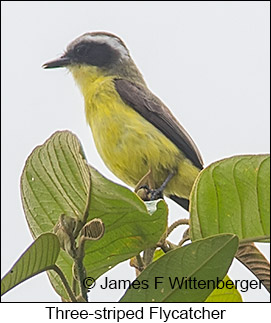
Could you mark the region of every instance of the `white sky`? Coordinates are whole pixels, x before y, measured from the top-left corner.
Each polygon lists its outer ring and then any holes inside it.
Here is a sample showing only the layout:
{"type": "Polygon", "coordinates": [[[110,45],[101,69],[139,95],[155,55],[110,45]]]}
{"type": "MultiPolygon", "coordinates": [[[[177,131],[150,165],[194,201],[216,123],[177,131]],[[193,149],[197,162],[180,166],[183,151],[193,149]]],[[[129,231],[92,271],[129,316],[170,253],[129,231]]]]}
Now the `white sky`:
{"type": "MultiPolygon", "coordinates": [[[[56,130],[69,129],[80,138],[89,162],[109,179],[120,182],[107,170],[96,151],[89,128],[85,121],[83,99],[71,76],[64,69],[52,70],[42,70],[41,65],[62,53],[69,42],[84,32],[101,30],[115,33],[123,39],[152,91],[164,101],[188,131],[201,151],[205,164],[236,154],[269,153],[269,87],[270,27],[269,2],[164,2],[79,2],[12,2],[2,1],[2,24],[2,235],[2,260],[1,277],[6,273],[32,240],[24,215],[20,199],[19,180],[26,159],[34,147],[42,143],[56,130]]],[[[60,301],[44,273],[25,282],[5,295],[1,301],[60,301]]],[[[104,275],[111,279],[134,279],[134,272],[125,262],[104,275]]],[[[96,301],[118,301],[123,291],[96,290],[89,299],[96,301]]],[[[229,273],[232,279],[254,279],[253,275],[235,261],[229,273]]],[[[269,301],[269,294],[263,289],[242,294],[244,301],[269,301]]],[[[188,214],[170,202],[170,222],[188,214]]],[[[261,249],[268,256],[270,246],[261,244],[261,249]]],[[[172,234],[172,241],[176,243],[181,231],[172,234]]]]}

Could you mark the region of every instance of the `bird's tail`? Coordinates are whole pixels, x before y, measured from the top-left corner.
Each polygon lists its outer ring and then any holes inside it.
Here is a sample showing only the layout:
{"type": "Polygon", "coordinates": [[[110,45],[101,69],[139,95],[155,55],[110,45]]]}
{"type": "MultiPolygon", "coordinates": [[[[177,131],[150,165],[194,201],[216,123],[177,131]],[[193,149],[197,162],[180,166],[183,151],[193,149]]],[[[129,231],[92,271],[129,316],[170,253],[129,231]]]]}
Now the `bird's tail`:
{"type": "Polygon", "coordinates": [[[189,200],[184,198],[181,198],[175,195],[171,195],[168,197],[178,204],[188,211],[189,211],[189,200]]]}

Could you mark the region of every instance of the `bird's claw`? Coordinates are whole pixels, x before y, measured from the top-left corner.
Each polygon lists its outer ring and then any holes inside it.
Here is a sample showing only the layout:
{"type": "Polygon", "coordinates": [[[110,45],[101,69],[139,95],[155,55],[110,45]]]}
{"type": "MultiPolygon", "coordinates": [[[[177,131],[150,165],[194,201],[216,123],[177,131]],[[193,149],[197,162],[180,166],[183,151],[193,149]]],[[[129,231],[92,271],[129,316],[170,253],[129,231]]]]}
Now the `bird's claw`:
{"type": "Polygon", "coordinates": [[[150,199],[151,201],[156,200],[162,198],[163,198],[163,193],[161,189],[159,188],[157,189],[150,190],[150,195],[151,195],[150,199]]]}
{"type": "Polygon", "coordinates": [[[149,185],[143,185],[138,189],[137,194],[145,201],[151,201],[156,200],[160,198],[163,198],[162,190],[160,188],[156,189],[151,189],[147,186],[149,185]]]}

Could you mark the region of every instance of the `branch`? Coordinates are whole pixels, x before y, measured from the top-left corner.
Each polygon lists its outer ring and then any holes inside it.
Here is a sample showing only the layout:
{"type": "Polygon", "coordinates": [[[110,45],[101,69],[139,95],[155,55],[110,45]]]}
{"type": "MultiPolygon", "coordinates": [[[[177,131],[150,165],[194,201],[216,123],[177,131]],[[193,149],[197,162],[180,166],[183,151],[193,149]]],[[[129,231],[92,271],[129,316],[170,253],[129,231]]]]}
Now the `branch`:
{"type": "Polygon", "coordinates": [[[69,296],[72,302],[77,302],[77,300],[68,283],[65,276],[61,270],[57,265],[53,265],[50,269],[55,271],[59,276],[69,296]]]}
{"type": "Polygon", "coordinates": [[[167,231],[167,236],[169,236],[172,231],[180,225],[189,225],[189,220],[187,219],[181,219],[176,221],[172,224],[171,224],[167,231]]]}

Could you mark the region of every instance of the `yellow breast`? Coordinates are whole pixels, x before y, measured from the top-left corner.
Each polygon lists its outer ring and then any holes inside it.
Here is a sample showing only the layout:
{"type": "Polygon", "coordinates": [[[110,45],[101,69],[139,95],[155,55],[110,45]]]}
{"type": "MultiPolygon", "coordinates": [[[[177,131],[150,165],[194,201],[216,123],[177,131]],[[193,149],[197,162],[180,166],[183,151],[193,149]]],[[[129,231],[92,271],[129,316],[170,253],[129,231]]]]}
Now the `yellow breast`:
{"type": "MultiPolygon", "coordinates": [[[[170,171],[181,172],[182,164],[187,170],[182,175],[182,193],[178,196],[187,196],[191,189],[191,172],[198,173],[191,164],[183,155],[175,145],[156,128],[130,107],[124,103],[116,91],[113,82],[113,77],[107,77],[97,74],[100,72],[93,67],[86,66],[72,70],[73,75],[80,87],[85,99],[85,109],[87,121],[90,125],[98,152],[109,169],[118,177],[130,186],[135,186],[138,182],[148,171],[151,168],[154,174],[154,179],[157,185],[161,185],[170,171]]],[[[170,194],[179,190],[178,176],[173,179],[168,188],[170,194]]]]}

